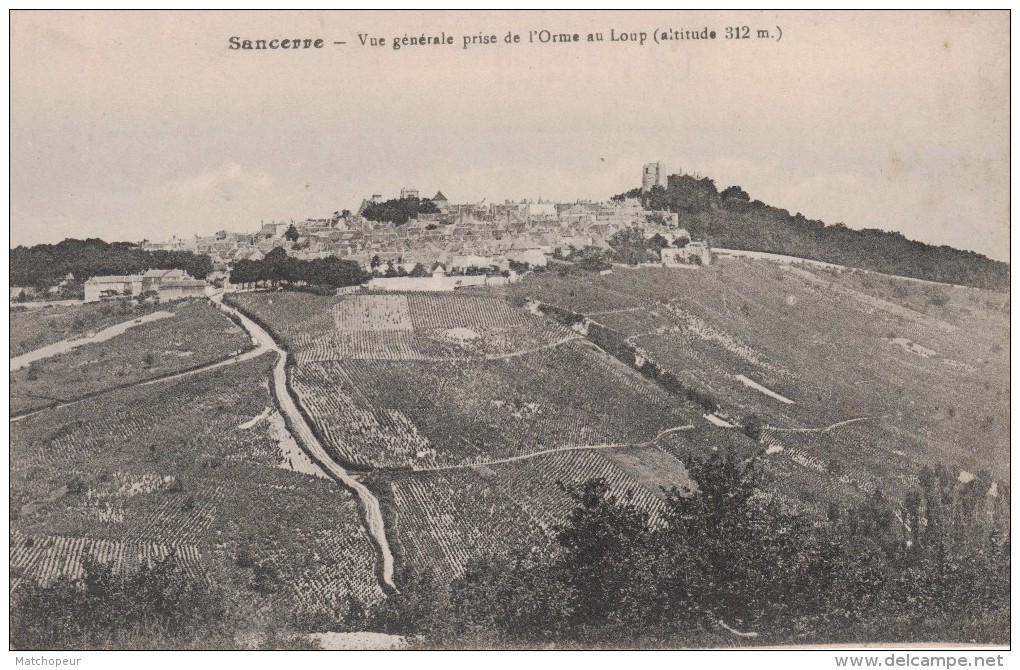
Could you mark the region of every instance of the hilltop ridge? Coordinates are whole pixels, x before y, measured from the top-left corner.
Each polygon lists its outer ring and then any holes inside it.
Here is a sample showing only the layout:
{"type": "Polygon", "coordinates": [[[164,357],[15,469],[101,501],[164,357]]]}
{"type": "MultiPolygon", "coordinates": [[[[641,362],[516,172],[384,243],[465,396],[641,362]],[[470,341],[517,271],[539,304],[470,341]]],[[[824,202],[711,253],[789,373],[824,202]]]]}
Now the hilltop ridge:
{"type": "Polygon", "coordinates": [[[984,255],[943,245],[931,245],[907,238],[899,232],[865,228],[857,231],[839,223],[829,225],[753,199],[739,186],[730,186],[720,191],[712,179],[680,173],[668,176],[666,186],[654,185],[644,190],[639,187],[612,197],[618,201],[638,197],[646,209],[669,211],[679,214],[679,222],[696,239],[707,239],[712,246],[789,255],[895,275],[995,290],[1009,290],[1010,264],[990,259],[984,255]]]}

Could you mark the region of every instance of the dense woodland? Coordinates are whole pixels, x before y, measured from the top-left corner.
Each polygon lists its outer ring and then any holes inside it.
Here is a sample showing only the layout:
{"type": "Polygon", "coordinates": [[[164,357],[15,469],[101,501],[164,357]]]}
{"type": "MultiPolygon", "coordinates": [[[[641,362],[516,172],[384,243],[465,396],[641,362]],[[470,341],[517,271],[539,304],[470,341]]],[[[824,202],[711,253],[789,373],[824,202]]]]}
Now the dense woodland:
{"type": "Polygon", "coordinates": [[[126,242],[109,243],[97,238],[81,240],[68,238],[57,244],[43,244],[30,247],[19,246],[10,250],[10,282],[12,286],[25,286],[45,289],[59,282],[70,272],[77,282],[83,282],[94,276],[135,274],[150,269],[181,269],[196,279],[203,279],[213,270],[210,257],[186,251],[144,250],[137,244],[126,242]]]}
{"type": "Polygon", "coordinates": [[[375,221],[388,221],[402,226],[412,219],[416,219],[419,214],[433,214],[441,212],[431,200],[413,197],[393,199],[378,203],[368,203],[361,214],[367,219],[375,221]]]}
{"type": "Polygon", "coordinates": [[[298,283],[329,288],[336,288],[361,284],[368,276],[357,262],[333,257],[309,260],[296,259],[289,256],[283,248],[278,247],[272,250],[261,260],[240,260],[235,262],[230,277],[231,284],[244,285],[266,282],[276,286],[281,283],[294,284],[298,283]]]}
{"type": "Polygon", "coordinates": [[[909,240],[900,233],[873,229],[853,230],[840,223],[829,225],[754,200],[738,186],[731,186],[719,192],[713,180],[685,175],[670,175],[667,188],[655,187],[643,195],[639,187],[612,197],[617,200],[632,197],[641,198],[645,207],[679,213],[681,225],[696,239],[707,239],[711,246],[784,254],[892,274],[996,290],[1008,290],[1010,271],[1008,263],[992,260],[978,253],[909,240]]]}

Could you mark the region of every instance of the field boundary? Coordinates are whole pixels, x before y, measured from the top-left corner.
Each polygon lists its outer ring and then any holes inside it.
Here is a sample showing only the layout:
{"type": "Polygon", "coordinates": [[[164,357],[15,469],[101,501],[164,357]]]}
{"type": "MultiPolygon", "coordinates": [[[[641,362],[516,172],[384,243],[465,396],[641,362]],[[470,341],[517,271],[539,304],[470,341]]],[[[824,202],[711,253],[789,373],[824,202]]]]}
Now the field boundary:
{"type": "Polygon", "coordinates": [[[559,453],[566,452],[592,450],[603,450],[629,448],[655,448],[660,439],[667,435],[694,429],[694,424],[687,424],[662,430],[653,438],[645,442],[633,443],[616,443],[597,445],[579,445],[543,450],[511,457],[482,462],[468,463],[417,469],[389,470],[389,472],[404,472],[411,473],[444,471],[489,466],[522,461],[538,457],[553,455],[559,453]]]}

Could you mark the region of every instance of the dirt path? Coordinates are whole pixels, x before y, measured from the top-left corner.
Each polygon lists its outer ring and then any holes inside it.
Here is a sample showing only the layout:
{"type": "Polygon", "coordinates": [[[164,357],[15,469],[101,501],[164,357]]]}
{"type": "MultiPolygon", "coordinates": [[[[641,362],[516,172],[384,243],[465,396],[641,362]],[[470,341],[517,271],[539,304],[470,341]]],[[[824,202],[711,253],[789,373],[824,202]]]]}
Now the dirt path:
{"type": "Polygon", "coordinates": [[[472,468],[516,462],[557,453],[588,450],[600,450],[624,448],[641,448],[654,446],[661,438],[669,434],[695,429],[693,425],[684,425],[663,430],[651,440],[640,443],[615,443],[599,445],[584,445],[555,448],[507,458],[487,461],[417,469],[411,470],[411,472],[430,472],[472,468]]]}
{"type": "MultiPolygon", "coordinates": [[[[525,356],[531,354],[555,348],[576,340],[585,339],[579,335],[570,335],[550,343],[534,347],[501,354],[486,355],[484,360],[501,360],[525,356]]],[[[439,359],[442,360],[458,360],[456,359],[439,359]]]]}
{"type": "Polygon", "coordinates": [[[385,531],[384,523],[379,502],[367,487],[353,477],[341,466],[334,461],[319,441],[299,410],[288,388],[286,368],[286,351],[279,346],[269,333],[241,312],[222,303],[222,292],[211,297],[225,311],[237,317],[248,332],[259,344],[259,349],[276,351],[278,355],[273,372],[273,384],[280,411],[286,416],[295,436],[313,459],[322,466],[327,473],[353,491],[361,502],[370,536],[379,550],[382,561],[382,582],[392,590],[396,591],[393,576],[394,562],[385,531]]]}
{"type": "Polygon", "coordinates": [[[101,330],[90,336],[60,341],[23,354],[10,358],[10,370],[14,371],[26,367],[36,361],[52,357],[72,350],[86,344],[101,342],[114,338],[132,328],[149,322],[175,316],[172,312],[158,311],[138,318],[128,320],[101,330]]]}
{"type": "Polygon", "coordinates": [[[267,350],[260,345],[241,354],[200,367],[185,371],[121,386],[117,386],[88,394],[80,398],[52,405],[11,417],[8,421],[12,423],[34,416],[43,412],[79,404],[97,396],[132,387],[152,385],[203,373],[223,367],[236,364],[263,355],[267,350]]]}
{"type": "Polygon", "coordinates": [[[838,422],[822,428],[786,428],[768,427],[767,430],[773,432],[784,432],[788,433],[792,432],[813,433],[827,433],[839,427],[874,418],[869,416],[859,417],[838,422]]]}

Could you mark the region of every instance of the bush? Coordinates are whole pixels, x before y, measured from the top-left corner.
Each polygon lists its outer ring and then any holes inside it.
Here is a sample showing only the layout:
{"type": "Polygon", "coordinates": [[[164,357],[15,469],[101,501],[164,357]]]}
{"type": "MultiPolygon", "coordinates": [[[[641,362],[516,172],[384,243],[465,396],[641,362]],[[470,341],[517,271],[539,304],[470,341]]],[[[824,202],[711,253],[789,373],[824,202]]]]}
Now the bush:
{"type": "Polygon", "coordinates": [[[173,554],[132,574],[114,574],[112,566],[100,562],[89,554],[82,559],[83,577],[77,581],[63,577],[45,587],[31,581],[12,594],[11,615],[11,646],[20,649],[97,649],[136,646],[171,649],[180,648],[197,639],[214,639],[224,634],[228,620],[225,595],[199,578],[191,576],[173,554]]]}

